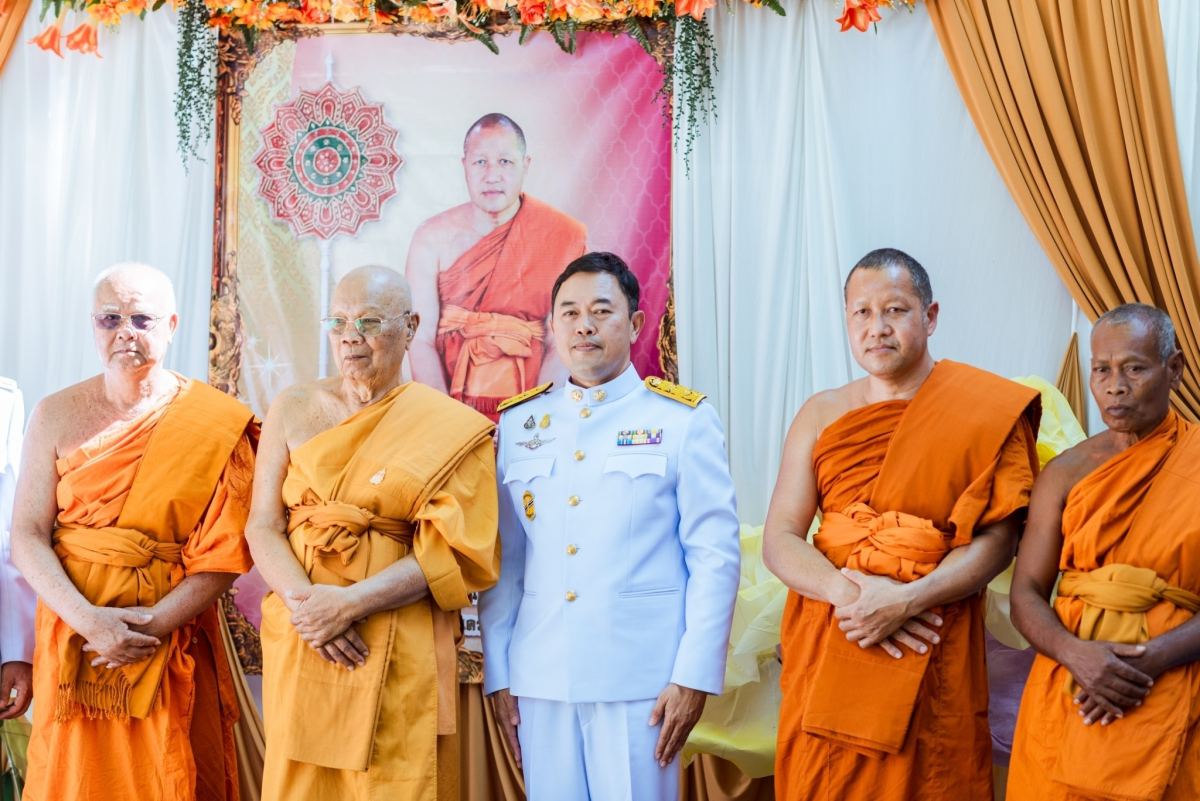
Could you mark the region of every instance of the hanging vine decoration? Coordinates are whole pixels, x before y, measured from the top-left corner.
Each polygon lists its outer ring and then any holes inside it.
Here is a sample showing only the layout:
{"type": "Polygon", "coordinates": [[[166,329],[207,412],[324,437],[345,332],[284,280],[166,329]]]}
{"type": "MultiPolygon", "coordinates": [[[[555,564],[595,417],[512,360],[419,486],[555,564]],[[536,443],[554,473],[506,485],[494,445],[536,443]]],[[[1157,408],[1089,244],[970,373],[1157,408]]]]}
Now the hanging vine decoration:
{"type": "MultiPolygon", "coordinates": [[[[673,131],[676,147],[682,146],[689,171],[693,146],[703,126],[716,116],[715,78],[718,53],[704,13],[717,3],[713,0],[434,0],[169,0],[179,12],[178,82],[175,97],[178,148],[185,161],[196,156],[211,139],[216,94],[217,30],[226,38],[239,38],[253,58],[259,34],[337,23],[366,22],[373,31],[400,25],[434,26],[474,39],[496,54],[500,52],[496,34],[518,32],[517,45],[524,45],[534,33],[545,30],[568,55],[577,52],[578,32],[599,26],[625,32],[653,56],[655,47],[646,27],[666,25],[674,53],[661,61],[664,83],[654,99],[661,102],[668,121],[674,112],[673,131]]],[[[43,0],[42,18],[52,9],[56,19],[31,43],[62,56],[61,46],[83,53],[96,53],[96,26],[117,26],[129,13],[143,17],[164,7],[168,0],[43,0]],[[69,10],[88,15],[79,27],[64,37],[61,30],[69,10]]],[[[780,0],[743,0],[749,4],[786,15],[780,0]]],[[[883,4],[888,0],[846,0],[854,3],[883,4]]],[[[733,0],[725,0],[731,12],[733,0]]]]}

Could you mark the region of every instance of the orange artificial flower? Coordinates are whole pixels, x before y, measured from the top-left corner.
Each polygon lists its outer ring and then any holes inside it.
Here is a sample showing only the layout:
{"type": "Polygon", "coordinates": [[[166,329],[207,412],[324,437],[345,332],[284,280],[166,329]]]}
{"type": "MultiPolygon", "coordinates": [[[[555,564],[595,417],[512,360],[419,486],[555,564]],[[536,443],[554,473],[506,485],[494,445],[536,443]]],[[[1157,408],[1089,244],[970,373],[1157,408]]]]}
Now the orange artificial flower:
{"type": "Polygon", "coordinates": [[[490,0],[486,0],[487,7],[493,11],[498,12],[505,12],[510,5],[517,5],[516,0],[490,0]]]}
{"type": "Polygon", "coordinates": [[[522,0],[518,5],[521,21],[523,25],[534,26],[542,25],[545,21],[546,17],[546,5],[545,0],[536,0],[528,1],[522,0]]]}
{"type": "Polygon", "coordinates": [[[148,9],[146,0],[122,0],[117,7],[119,14],[140,14],[148,9]]]}
{"type": "Polygon", "coordinates": [[[416,6],[403,6],[402,12],[410,22],[426,24],[432,24],[436,22],[437,18],[433,11],[427,5],[420,5],[416,6]]]}
{"type": "Polygon", "coordinates": [[[715,0],[676,0],[676,16],[679,17],[689,15],[698,21],[702,21],[706,10],[716,5],[715,0]]]}
{"type": "Polygon", "coordinates": [[[120,21],[120,13],[117,9],[117,3],[105,1],[92,4],[87,7],[89,15],[99,24],[110,26],[118,25],[120,21]]]}
{"type": "Polygon", "coordinates": [[[646,17],[657,15],[659,8],[659,4],[658,0],[632,0],[634,15],[646,17]]]}
{"type": "Polygon", "coordinates": [[[870,24],[878,22],[882,19],[877,7],[880,0],[845,0],[843,15],[836,20],[841,26],[841,31],[844,32],[853,27],[862,32],[866,32],[870,24]]]}
{"type": "Polygon", "coordinates": [[[85,55],[95,53],[98,59],[103,57],[98,53],[97,27],[94,20],[80,24],[74,31],[67,35],[65,42],[68,49],[73,50],[85,55]]]}
{"type": "Polygon", "coordinates": [[[330,19],[331,4],[330,0],[303,0],[301,7],[299,11],[301,19],[300,21],[309,24],[319,24],[328,23],[330,19]]]}
{"type": "Polygon", "coordinates": [[[46,28],[42,33],[30,40],[28,44],[33,44],[44,50],[52,52],[62,58],[61,47],[61,32],[69,6],[64,3],[60,14],[56,21],[46,28]]]}
{"type": "Polygon", "coordinates": [[[572,17],[581,22],[587,22],[596,20],[602,18],[604,13],[602,8],[596,0],[567,0],[566,4],[568,13],[572,17]]]}
{"type": "Polygon", "coordinates": [[[333,0],[330,10],[330,14],[333,19],[344,23],[357,21],[363,19],[364,15],[362,5],[358,0],[333,0]]]}

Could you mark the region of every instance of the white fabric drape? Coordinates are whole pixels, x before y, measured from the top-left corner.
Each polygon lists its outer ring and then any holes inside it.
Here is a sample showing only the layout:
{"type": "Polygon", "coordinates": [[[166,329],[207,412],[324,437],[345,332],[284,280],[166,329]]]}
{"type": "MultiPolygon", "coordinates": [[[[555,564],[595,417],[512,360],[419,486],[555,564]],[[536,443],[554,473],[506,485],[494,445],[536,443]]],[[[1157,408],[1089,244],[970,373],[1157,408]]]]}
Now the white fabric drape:
{"type": "Polygon", "coordinates": [[[965,361],[1006,376],[1037,374],[1052,380],[1071,332],[1071,299],[1025,223],[980,140],[946,64],[925,8],[919,4],[911,14],[889,12],[875,33],[841,33],[834,22],[839,6],[822,0],[800,0],[783,20],[759,8],[712,14],[721,70],[715,82],[720,115],[697,142],[690,179],[677,155],[673,237],[681,382],[708,393],[724,419],[741,520],[756,525],[764,520],[788,425],[806,397],[862,374],[851,359],[846,340],[841,284],[852,265],[869,250],[890,245],[907,251],[927,267],[942,316],[931,346],[936,357],[965,361]]]}
{"type": "Polygon", "coordinates": [[[1200,4],[1192,0],[1159,0],[1160,16],[1162,20],[1166,58],[1183,175],[1194,235],[1200,232],[1200,4]]]}
{"type": "MultiPolygon", "coordinates": [[[[166,365],[191,377],[206,379],[213,219],[213,156],[185,171],[176,149],[173,96],[176,79],[177,16],[164,8],[140,21],[131,18],[117,31],[99,30],[99,59],[64,50],[64,59],[23,43],[45,28],[32,9],[0,82],[0,292],[4,334],[0,339],[0,374],[17,379],[30,407],[46,395],[100,371],[89,320],[93,277],[106,267],[125,260],[145,261],[165,271],[175,283],[180,321],[166,365]]],[[[67,21],[67,32],[84,17],[72,14],[67,21]]]]}

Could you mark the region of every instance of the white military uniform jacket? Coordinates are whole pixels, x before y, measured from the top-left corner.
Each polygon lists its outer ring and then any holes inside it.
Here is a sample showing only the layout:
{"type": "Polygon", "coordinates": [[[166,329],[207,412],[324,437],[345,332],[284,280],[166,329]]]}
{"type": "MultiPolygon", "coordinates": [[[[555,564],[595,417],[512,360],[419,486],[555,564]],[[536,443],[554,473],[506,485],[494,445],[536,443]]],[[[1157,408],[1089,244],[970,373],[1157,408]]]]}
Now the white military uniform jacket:
{"type": "Polygon", "coordinates": [[[585,390],[570,383],[505,411],[500,420],[497,462],[502,560],[499,583],[480,597],[486,694],[509,687],[513,695],[570,703],[631,701],[656,698],[670,682],[717,695],[722,690],[729,636],[740,575],[739,529],[721,422],[711,405],[692,406],[648,390],[632,366],[611,383],[585,390]]]}
{"type": "Polygon", "coordinates": [[[21,661],[32,663],[34,644],[34,619],[37,598],[25,579],[16,569],[11,560],[9,537],[17,477],[24,431],[24,408],[22,395],[15,382],[6,378],[0,378],[0,483],[0,662],[21,661]]]}

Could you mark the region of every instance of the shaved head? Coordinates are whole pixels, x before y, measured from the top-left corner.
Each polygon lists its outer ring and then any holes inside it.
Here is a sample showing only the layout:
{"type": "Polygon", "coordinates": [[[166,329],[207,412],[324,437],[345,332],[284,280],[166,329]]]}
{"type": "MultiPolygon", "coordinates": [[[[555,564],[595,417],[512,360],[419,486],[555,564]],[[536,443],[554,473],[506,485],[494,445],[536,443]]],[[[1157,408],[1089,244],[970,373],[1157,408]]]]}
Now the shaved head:
{"type": "Polygon", "coordinates": [[[356,303],[379,307],[379,311],[386,312],[391,316],[412,310],[411,288],[406,278],[397,271],[387,267],[375,265],[369,265],[357,268],[349,272],[338,282],[334,295],[334,306],[340,302],[356,303]]]}
{"type": "Polygon", "coordinates": [[[1114,308],[1097,319],[1095,327],[1106,325],[1128,328],[1134,336],[1149,336],[1152,341],[1151,347],[1164,365],[1176,351],[1176,339],[1175,330],[1169,315],[1154,306],[1140,303],[1127,303],[1114,308]]]}
{"type": "Polygon", "coordinates": [[[98,309],[101,305],[117,307],[119,298],[128,296],[130,292],[135,292],[155,307],[155,314],[169,316],[176,312],[176,301],[174,287],[169,277],[160,270],[147,264],[132,262],[125,262],[113,266],[101,272],[95,280],[93,291],[94,302],[98,309]]]}
{"type": "Polygon", "coordinates": [[[500,113],[490,113],[480,118],[469,128],[464,140],[464,156],[468,152],[471,137],[482,131],[492,129],[499,129],[506,130],[515,136],[522,158],[527,154],[525,135],[520,126],[508,116],[500,113]]]}

